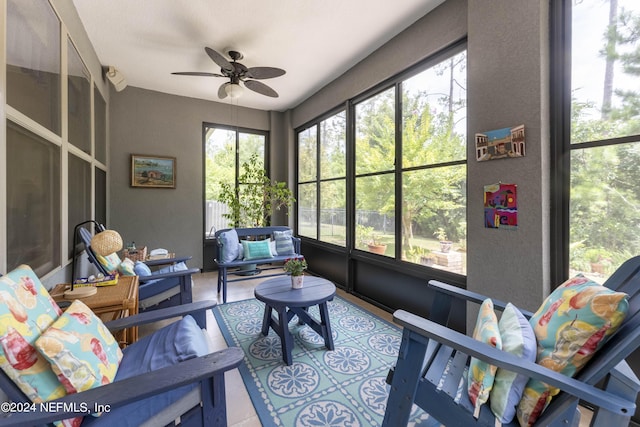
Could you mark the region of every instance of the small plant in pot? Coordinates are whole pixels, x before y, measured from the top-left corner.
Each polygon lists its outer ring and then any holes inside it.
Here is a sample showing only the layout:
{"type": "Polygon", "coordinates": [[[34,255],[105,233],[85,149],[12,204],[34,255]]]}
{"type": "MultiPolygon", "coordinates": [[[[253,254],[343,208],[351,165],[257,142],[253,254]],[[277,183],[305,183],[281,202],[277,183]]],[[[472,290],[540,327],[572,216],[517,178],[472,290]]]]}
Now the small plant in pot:
{"type": "Polygon", "coordinates": [[[284,271],[285,271],[291,275],[292,288],[296,289],[300,289],[303,285],[304,271],[308,268],[308,264],[304,258],[291,258],[286,260],[283,266],[284,271]]]}
{"type": "Polygon", "coordinates": [[[308,268],[308,264],[304,258],[291,258],[286,260],[282,268],[292,276],[299,276],[303,275],[305,270],[308,268]]]}
{"type": "Polygon", "coordinates": [[[444,253],[445,253],[449,252],[452,246],[452,241],[448,240],[448,238],[444,228],[440,227],[434,234],[438,240],[440,244],[440,251],[444,253]]]}

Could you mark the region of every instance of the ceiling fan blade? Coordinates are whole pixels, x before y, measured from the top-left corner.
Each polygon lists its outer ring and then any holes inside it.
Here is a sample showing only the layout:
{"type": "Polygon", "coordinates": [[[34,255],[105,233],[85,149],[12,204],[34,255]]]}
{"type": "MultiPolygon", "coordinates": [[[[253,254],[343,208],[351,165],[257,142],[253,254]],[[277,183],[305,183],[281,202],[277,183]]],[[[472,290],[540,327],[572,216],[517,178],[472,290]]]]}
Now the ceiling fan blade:
{"type": "Polygon", "coordinates": [[[261,82],[253,80],[249,80],[244,82],[244,83],[247,88],[260,94],[276,98],[279,96],[277,92],[268,86],[261,82]]]}
{"type": "Polygon", "coordinates": [[[226,86],[230,84],[230,82],[226,82],[221,85],[218,90],[218,97],[221,99],[223,99],[227,97],[226,89],[225,91],[226,86]]]}
{"type": "Polygon", "coordinates": [[[250,67],[247,72],[247,76],[254,79],[267,79],[277,77],[284,75],[286,71],[282,69],[273,67],[250,67]]]}
{"type": "Polygon", "coordinates": [[[177,75],[198,76],[222,77],[226,77],[222,75],[217,73],[199,72],[173,72],[170,74],[177,75]]]}
{"type": "Polygon", "coordinates": [[[205,47],[205,51],[214,62],[223,69],[230,72],[234,71],[234,66],[228,61],[222,55],[216,51],[208,47],[205,47]]]}

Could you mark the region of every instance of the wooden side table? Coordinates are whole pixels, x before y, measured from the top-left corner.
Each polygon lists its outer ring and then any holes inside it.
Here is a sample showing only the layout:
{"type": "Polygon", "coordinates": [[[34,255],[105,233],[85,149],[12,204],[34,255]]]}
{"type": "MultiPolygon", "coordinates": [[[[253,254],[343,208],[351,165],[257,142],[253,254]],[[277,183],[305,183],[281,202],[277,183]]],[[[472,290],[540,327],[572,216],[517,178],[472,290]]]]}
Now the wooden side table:
{"type": "MultiPolygon", "coordinates": [[[[98,287],[96,294],[81,299],[90,309],[104,321],[114,320],[131,315],[138,314],[138,288],[139,284],[137,276],[120,276],[117,285],[98,287]]],[[[133,327],[128,329],[116,332],[116,337],[123,347],[138,340],[138,327],[133,327]]],[[[49,292],[56,302],[68,300],[64,297],[64,291],[70,288],[70,284],[58,284],[49,292]]]]}

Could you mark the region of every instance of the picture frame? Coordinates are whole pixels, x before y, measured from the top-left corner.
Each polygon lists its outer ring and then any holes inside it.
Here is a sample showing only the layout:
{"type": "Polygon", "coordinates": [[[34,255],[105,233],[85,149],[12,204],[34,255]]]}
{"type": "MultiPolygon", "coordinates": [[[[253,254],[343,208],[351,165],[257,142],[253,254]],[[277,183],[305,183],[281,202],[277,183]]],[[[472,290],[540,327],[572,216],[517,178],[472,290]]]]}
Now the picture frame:
{"type": "Polygon", "coordinates": [[[131,154],[131,187],[146,188],[167,188],[176,189],[176,157],[131,154]]]}

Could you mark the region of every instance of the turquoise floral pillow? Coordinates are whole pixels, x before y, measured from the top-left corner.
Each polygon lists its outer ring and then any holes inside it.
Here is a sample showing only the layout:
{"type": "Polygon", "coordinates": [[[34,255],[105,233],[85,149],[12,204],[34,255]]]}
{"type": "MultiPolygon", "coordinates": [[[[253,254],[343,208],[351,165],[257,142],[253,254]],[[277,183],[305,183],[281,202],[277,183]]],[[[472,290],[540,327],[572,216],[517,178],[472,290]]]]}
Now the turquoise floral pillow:
{"type": "Polygon", "coordinates": [[[51,364],[53,371],[57,374],[68,393],[79,392],[111,383],[115,377],[118,367],[123,355],[116,340],[103,323],[81,300],[75,300],[69,307],[36,341],[36,346],[51,364]]]}
{"type": "MultiPolygon", "coordinates": [[[[620,326],[628,311],[627,294],[613,291],[592,281],[581,275],[567,281],[551,293],[530,320],[538,345],[536,363],[563,374],[572,377],[582,368],[620,326]]],[[[532,425],[559,390],[537,380],[529,380],[517,409],[517,417],[522,426],[532,425]]]]}
{"type": "MultiPolygon", "coordinates": [[[[475,358],[471,358],[469,367],[468,378],[468,394],[471,401],[475,408],[474,417],[478,417],[481,406],[488,401],[492,389],[497,367],[475,358]]],[[[481,305],[474,331],[473,338],[499,349],[503,348],[498,325],[498,321],[494,311],[494,307],[491,299],[487,298],[481,305]]]]}

